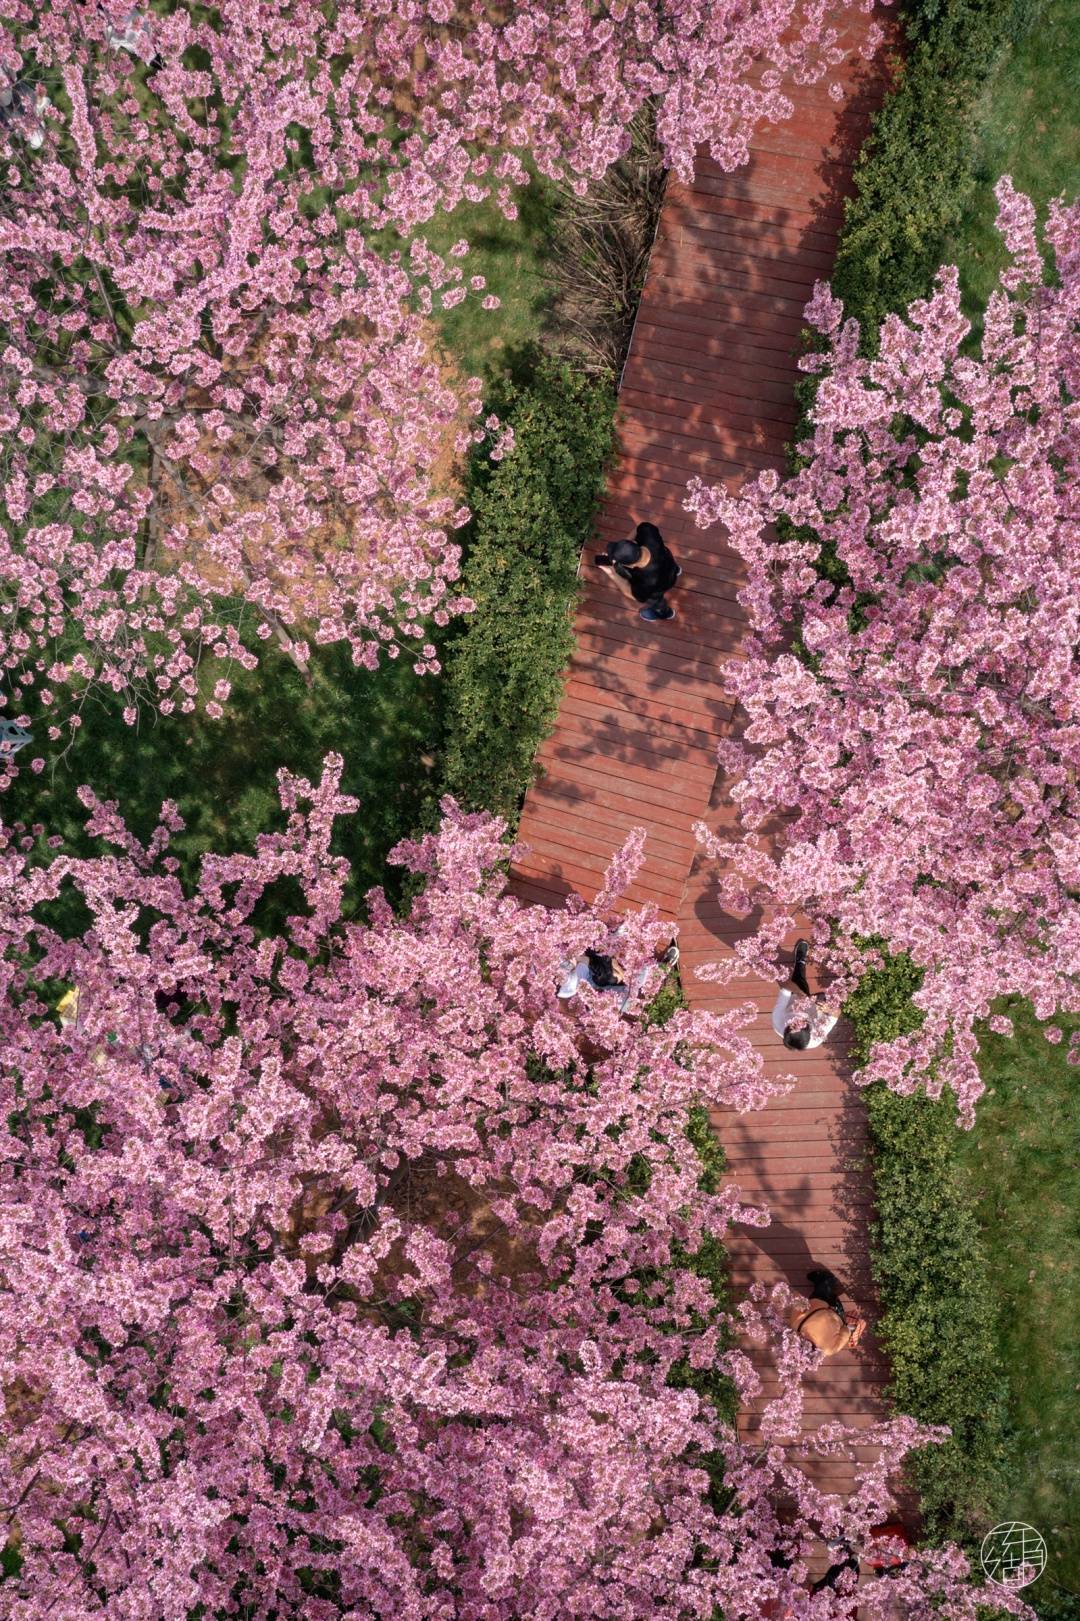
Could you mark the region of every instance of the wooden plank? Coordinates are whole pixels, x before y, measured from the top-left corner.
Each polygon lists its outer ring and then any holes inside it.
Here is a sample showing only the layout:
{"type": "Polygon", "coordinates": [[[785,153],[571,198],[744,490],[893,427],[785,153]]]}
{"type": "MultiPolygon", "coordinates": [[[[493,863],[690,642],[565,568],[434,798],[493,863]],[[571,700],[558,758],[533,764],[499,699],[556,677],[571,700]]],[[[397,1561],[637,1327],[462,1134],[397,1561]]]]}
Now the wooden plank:
{"type": "MultiPolygon", "coordinates": [[[[700,530],[683,504],[694,476],[736,491],[763,467],[782,471],[796,420],[793,391],[812,283],[830,273],[853,153],[882,84],[881,71],[847,61],[826,77],[843,85],[850,100],[837,107],[825,85],[787,86],[795,116],[757,131],[747,167],[730,174],[702,154],[693,183],[670,181],[622,385],[617,460],[595,527],[599,545],[629,534],[642,517],[658,524],[685,570],[672,596],[676,620],[647,628],[591,568],[585,548],[576,652],[566,673],[558,724],[537,755],[541,775],[527,797],[519,836],[534,847],[513,876],[512,891],[527,902],[562,906],[569,891],[593,894],[622,833],[635,824],[648,828],[646,860],[628,902],[650,899],[679,925],[684,989],[691,1007],[720,1014],[748,1005],[758,1010],[741,1028],[772,1078],[796,1082],[761,1111],[712,1110],[711,1125],[727,1151],[726,1183],[774,1215],[770,1228],[734,1227],[728,1236],[733,1290],[781,1278],[802,1289],[809,1254],[848,1280],[860,1301],[868,1297],[865,1228],[872,1214],[865,1119],[842,1025],[825,1046],[803,1054],[786,1052],[771,1026],[774,985],[753,975],[725,986],[697,978],[695,969],[725,959],[758,922],[730,914],[715,898],[716,863],[702,859],[691,826],[700,818],[724,837],[740,837],[739,817],[716,761],[716,743],[747,723],[724,686],[724,669],[740,656],[742,563],[719,524],[700,530]]],[[[835,1419],[865,1431],[880,1414],[885,1366],[869,1335],[864,1353],[835,1357],[806,1380],[804,1438],[791,1450],[826,1491],[851,1491],[852,1464],[811,1454],[812,1430],[835,1419]]],[[[741,1420],[745,1437],[758,1438],[762,1401],[778,1390],[769,1352],[747,1346],[764,1382],[763,1394],[741,1420]]],[[[841,17],[846,50],[865,38],[866,15],[841,17]]],[[[762,832],[777,841],[792,818],[780,816],[762,832]]]]}

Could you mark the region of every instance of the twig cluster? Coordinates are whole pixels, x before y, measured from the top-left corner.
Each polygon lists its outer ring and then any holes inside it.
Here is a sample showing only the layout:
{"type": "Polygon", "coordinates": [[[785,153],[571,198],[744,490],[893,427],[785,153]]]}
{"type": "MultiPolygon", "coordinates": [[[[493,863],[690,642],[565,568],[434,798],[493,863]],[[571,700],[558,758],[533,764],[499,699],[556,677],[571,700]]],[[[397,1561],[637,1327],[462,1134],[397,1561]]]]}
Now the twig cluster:
{"type": "Polygon", "coordinates": [[[560,206],[546,276],[555,292],[551,344],[555,353],[590,372],[620,372],[626,356],[660,212],[666,174],[655,130],[655,109],[650,102],[640,109],[629,126],[629,151],[580,197],[569,186],[560,187],[560,206]]]}

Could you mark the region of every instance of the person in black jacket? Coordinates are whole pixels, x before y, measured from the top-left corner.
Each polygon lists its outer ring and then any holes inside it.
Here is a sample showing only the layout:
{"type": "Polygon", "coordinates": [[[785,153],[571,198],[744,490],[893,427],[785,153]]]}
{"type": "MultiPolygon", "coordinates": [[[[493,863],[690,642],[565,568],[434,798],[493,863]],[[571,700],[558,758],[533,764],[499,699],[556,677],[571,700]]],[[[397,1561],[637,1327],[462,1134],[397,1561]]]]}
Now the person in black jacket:
{"type": "Polygon", "coordinates": [[[670,590],[682,572],[656,526],[650,523],[638,523],[634,540],[619,540],[610,544],[606,552],[596,556],[595,564],[611,571],[611,576],[628,595],[642,605],[638,616],[647,621],[671,620],[675,615],[675,609],[665,601],[665,593],[670,590]]]}

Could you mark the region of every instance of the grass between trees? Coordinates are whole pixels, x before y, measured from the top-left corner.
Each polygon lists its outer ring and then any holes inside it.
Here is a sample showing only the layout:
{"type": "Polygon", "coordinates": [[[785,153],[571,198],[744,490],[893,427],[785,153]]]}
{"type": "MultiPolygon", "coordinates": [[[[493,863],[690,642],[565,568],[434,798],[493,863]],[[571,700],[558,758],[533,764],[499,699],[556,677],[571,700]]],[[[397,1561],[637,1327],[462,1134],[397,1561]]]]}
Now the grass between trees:
{"type": "MultiPolygon", "coordinates": [[[[1008,1450],[996,1515],[1024,1519],[1043,1531],[1050,1552],[1047,1573],[1030,1592],[1039,1610],[1049,1618],[1080,1617],[1080,1355],[1076,1327],[1080,1298],[1080,1142],[1076,1121],[1080,1079],[1064,1055],[1073,1024],[1064,1019],[1065,1046],[1048,1044],[1029,1004],[1007,997],[995,1008],[1013,1018],[1015,1035],[1007,1039],[984,1030],[980,1040],[980,1068],[987,1087],[974,1130],[953,1144],[962,1187],[979,1228],[987,1273],[997,1305],[996,1350],[1008,1377],[1008,1450]]],[[[965,307],[978,335],[986,302],[1005,258],[994,224],[993,182],[1004,171],[1033,199],[1041,217],[1049,200],[1063,194],[1071,201],[1080,193],[1080,9],[1070,0],[1045,0],[1034,27],[1007,47],[979,101],[980,129],[975,162],[977,182],[945,248],[945,260],[959,264],[965,307]]]]}
{"type": "MultiPolygon", "coordinates": [[[[536,344],[551,315],[553,292],[546,274],[558,205],[556,186],[532,169],[530,184],[516,194],[517,219],[509,222],[490,199],[477,203],[462,202],[450,213],[438,213],[416,230],[436,252],[445,255],[462,238],[469,243],[469,252],[462,262],[467,278],[482,274],[487,284],[483,293],[471,295],[452,309],[435,313],[432,320],[447,354],[463,376],[480,376],[488,387],[506,368],[517,374],[530,371],[536,344]],[[483,310],[480,299],[489,294],[501,299],[497,310],[483,310]]],[[[375,241],[384,252],[407,245],[398,234],[389,230],[376,234],[375,241]]]]}
{"type": "Polygon", "coordinates": [[[974,183],[963,211],[945,240],[941,261],[959,265],[966,313],[980,332],[982,313],[1007,256],[994,224],[996,206],[991,190],[1001,173],[1010,173],[1018,189],[1032,197],[1042,215],[1049,200],[1062,194],[1071,201],[1080,191],[1080,9],[1073,0],[1044,0],[1034,25],[1019,40],[1007,42],[997,69],[978,97],[976,114],[979,131],[973,159],[974,183]]]}
{"type": "Polygon", "coordinates": [[[991,1286],[998,1303],[996,1345],[1010,1382],[1008,1450],[997,1514],[1034,1524],[1046,1538],[1050,1559],[1045,1577],[1031,1591],[1048,1615],[1060,1612],[1060,1588],[1080,1595],[1080,1344],[1077,1334],[1077,1305],[1080,1300],[1080,1134],[1077,1129],[1078,1073],[1066,1060],[1067,1041],[1077,1021],[1061,1020],[1066,1045],[1048,1045],[1028,1003],[1006,997],[994,1008],[1015,1020],[1013,1038],[982,1034],[980,1067],[989,1092],[980,1103],[976,1126],[955,1145],[960,1179],[978,1227],[991,1286]]]}
{"type": "Polygon", "coordinates": [[[360,814],[339,824],[342,853],[350,857],[356,894],[398,875],[399,869],[385,869],[385,852],[428,814],[435,798],[434,766],[439,724],[438,678],[417,677],[404,662],[373,672],[354,669],[344,646],[314,650],[311,662],[312,683],[308,688],[295,668],[276,649],[260,645],[261,664],[254,671],[232,670],[233,690],[223,719],[214,722],[203,713],[165,716],[144,713],[136,727],[127,727],[110,695],[89,698],[82,708],[82,725],[66,754],[37,777],[24,768],[7,795],[6,816],[62,837],[70,850],[91,853],[76,789],[86,783],[103,799],[116,800],[130,828],[142,838],[154,828],[162,799],[175,799],[187,825],[172,847],[189,877],[205,851],[250,849],[257,834],[282,825],[274,778],[281,767],[317,779],[325,753],[338,750],[346,761],[344,786],[362,800],[360,814]]]}
{"type": "MultiPolygon", "coordinates": [[[[972,1543],[989,1527],[1005,1519],[1021,1519],[1041,1530],[1048,1546],[1048,1569],[1029,1595],[1043,1616],[1063,1621],[1078,1617],[1080,1494],[1080,1353],[1075,1332],[1080,1214],[1080,1156],[1075,1125],[1077,1081],[1063,1046],[1049,1045],[1028,1003],[1003,997],[994,1008],[1014,1019],[1014,1037],[980,1034],[980,1064],[988,1090],[971,1133],[957,1130],[953,1099],[902,1098],[879,1086],[867,1092],[875,1182],[874,1267],[884,1310],[881,1329],[890,1360],[894,1406],[929,1423],[949,1424],[951,1440],[916,1455],[910,1470],[930,1536],[972,1543]]],[[[919,978],[906,958],[887,959],[884,969],[867,975],[846,1009],[855,1027],[857,1062],[873,1041],[902,1033],[918,1020],[911,999],[919,978]]]]}

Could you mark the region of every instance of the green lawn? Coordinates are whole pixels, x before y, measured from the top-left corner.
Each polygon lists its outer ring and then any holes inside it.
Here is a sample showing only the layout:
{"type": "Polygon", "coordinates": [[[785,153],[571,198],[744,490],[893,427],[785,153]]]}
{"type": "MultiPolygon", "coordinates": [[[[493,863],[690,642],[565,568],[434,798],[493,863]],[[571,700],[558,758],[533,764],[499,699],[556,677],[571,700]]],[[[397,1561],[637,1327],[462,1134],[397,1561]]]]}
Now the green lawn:
{"type": "MultiPolygon", "coordinates": [[[[490,198],[479,204],[462,203],[450,214],[438,214],[418,228],[415,235],[425,237],[433,250],[444,254],[462,237],[469,242],[470,251],[460,262],[466,279],[483,274],[488,285],[482,293],[470,293],[461,304],[435,316],[447,349],[466,376],[477,375],[487,382],[505,368],[520,372],[544,326],[553,295],[544,278],[544,264],[549,252],[557,195],[551,183],[534,174],[530,184],[517,194],[518,219],[508,222],[490,198]],[[501,307],[485,312],[480,302],[487,293],[500,297],[501,307]]],[[[384,250],[403,245],[401,237],[388,230],[377,237],[384,250]]]]}
{"type": "MultiPolygon", "coordinates": [[[[255,672],[232,671],[234,690],[221,721],[197,715],[145,716],[136,729],[127,727],[110,697],[84,705],[83,725],[63,761],[51,763],[52,744],[41,748],[48,764],[40,777],[24,769],[6,796],[5,817],[43,825],[47,834],[61,834],[80,850],[89,849],[81,835],[85,815],[74,794],[86,782],[103,798],[116,799],[133,830],[144,837],[153,826],[162,799],[177,800],[188,826],[174,846],[190,876],[201,852],[250,849],[257,834],[279,825],[275,773],[283,766],[312,778],[326,753],[337,750],[345,759],[344,787],[362,800],[359,815],[339,825],[339,845],[353,863],[355,895],[397,873],[384,868],[385,851],[430,812],[435,773],[429,766],[438,737],[439,677],[417,676],[403,660],[372,673],[354,669],[343,646],[315,650],[312,661],[313,683],[310,689],[275,647],[263,645],[255,672]]],[[[36,744],[22,753],[20,765],[38,750],[36,744]]]]}
{"type": "Polygon", "coordinates": [[[991,1277],[999,1298],[1000,1349],[1010,1378],[1012,1433],[1009,1495],[998,1505],[1000,1517],[1025,1520],[1044,1533],[1052,1559],[1046,1575],[1032,1590],[1035,1599],[1051,1598],[1053,1581],[1080,1592],[1080,1338],[1077,1331],[1080,1282],[1080,1071],[1065,1061],[1069,1033],[1080,1021],[1060,1021],[1066,1037],[1060,1046],[1047,1043],[1027,1003],[1014,999],[999,1006],[1016,1021],[1013,1039],[987,1034],[981,1043],[980,1068],[989,1090],[978,1106],[976,1127],[961,1136],[960,1154],[982,1230],[991,1277]]]}
{"type": "Polygon", "coordinates": [[[997,210],[992,188],[1001,175],[1010,173],[1017,188],[1033,198],[1041,216],[1049,199],[1062,195],[1072,202],[1080,192],[1080,7],[1075,0],[1045,0],[1038,17],[1019,44],[1008,46],[998,71],[984,90],[980,109],[982,126],[976,159],[977,185],[969,206],[945,250],[942,262],[959,264],[966,314],[981,327],[981,313],[1007,257],[994,225],[997,210]]]}
{"type": "MultiPolygon", "coordinates": [[[[1080,1592],[1080,1376],[1077,1323],[1080,1312],[1080,1135],[1077,1104],[1080,1072],[1065,1063],[1066,1046],[1048,1045],[1026,1003],[1009,1008],[1017,1023],[1014,1040],[986,1035],[980,1062],[990,1093],[980,1102],[975,1130],[962,1136],[960,1155],[974,1197],[1000,1308],[1000,1346],[1011,1388],[1011,1486],[999,1516],[1027,1520],[1045,1534],[1052,1559],[1046,1574],[1031,1591],[1034,1601],[1051,1605],[1057,1584],[1080,1592]]],[[[1031,196],[1042,216],[1048,200],[1063,194],[1071,202],[1080,192],[1080,9],[1073,0],[1049,0],[1020,44],[1008,47],[999,70],[984,92],[975,194],[942,259],[959,264],[965,309],[979,333],[982,311],[1007,256],[994,226],[996,207],[992,188],[1001,174],[1010,173],[1017,188],[1031,196]]]]}

